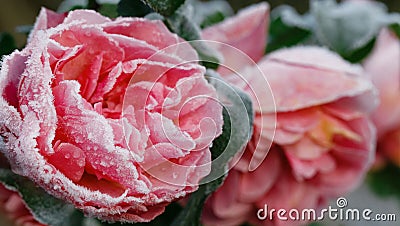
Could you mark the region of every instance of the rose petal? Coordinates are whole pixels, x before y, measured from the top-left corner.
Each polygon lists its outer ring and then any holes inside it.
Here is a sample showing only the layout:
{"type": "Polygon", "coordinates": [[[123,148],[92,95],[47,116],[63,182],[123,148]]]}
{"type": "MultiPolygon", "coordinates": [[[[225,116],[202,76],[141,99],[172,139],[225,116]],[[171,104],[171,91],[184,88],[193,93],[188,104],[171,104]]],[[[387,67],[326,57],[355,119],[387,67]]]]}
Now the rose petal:
{"type": "Polygon", "coordinates": [[[20,80],[25,69],[25,63],[28,57],[19,51],[15,51],[9,56],[4,57],[3,62],[2,68],[2,72],[5,76],[0,76],[0,89],[4,91],[2,97],[11,105],[17,108],[18,106],[18,88],[20,80]]]}
{"type": "MultiPolygon", "coordinates": [[[[224,58],[223,65],[234,70],[238,70],[247,65],[246,61],[243,56],[236,54],[232,54],[232,51],[238,51],[231,48],[234,47],[242,51],[254,61],[257,62],[264,55],[265,45],[266,47],[268,21],[269,15],[269,5],[265,2],[253,5],[242,10],[235,16],[227,19],[220,23],[207,28],[203,30],[202,35],[203,39],[221,42],[228,44],[227,46],[215,43],[217,48],[222,54],[224,58]]],[[[218,70],[223,74],[229,73],[229,70],[222,70],[218,70]]]]}
{"type": "Polygon", "coordinates": [[[188,134],[181,131],[172,121],[158,113],[149,113],[146,118],[146,125],[149,125],[150,135],[150,139],[153,144],[161,143],[165,142],[167,143],[171,143],[177,147],[183,150],[191,150],[195,148],[196,144],[192,138],[188,134]]]}
{"type": "MultiPolygon", "coordinates": [[[[365,96],[365,99],[370,98],[374,95],[374,90],[372,84],[365,78],[361,77],[360,69],[345,62],[335,54],[331,53],[324,49],[316,47],[297,47],[285,50],[281,50],[271,54],[258,64],[266,76],[274,95],[277,109],[276,110],[280,112],[297,110],[303,108],[324,104],[345,97],[365,96]],[[319,62],[314,67],[312,62],[319,62]],[[333,69],[334,66],[340,70],[333,69]]],[[[352,100],[355,104],[358,101],[352,100]]]]}
{"type": "Polygon", "coordinates": [[[67,15],[67,13],[61,14],[59,14],[51,10],[42,7],[31,32],[29,35],[28,39],[28,43],[29,43],[39,30],[44,30],[50,28],[55,27],[63,22],[63,21],[67,15]]]}
{"type": "Polygon", "coordinates": [[[365,70],[369,73],[370,78],[379,91],[380,99],[380,104],[373,115],[374,122],[377,127],[379,136],[382,136],[386,132],[397,127],[400,123],[400,106],[399,101],[400,93],[399,89],[400,79],[400,42],[398,37],[388,29],[383,29],[378,36],[374,49],[364,63],[365,70]],[[386,59],[393,59],[389,61],[386,59]]]}
{"type": "Polygon", "coordinates": [[[183,196],[187,193],[192,192],[197,189],[200,179],[204,177],[210,173],[211,154],[208,149],[194,152],[184,157],[177,160],[164,161],[164,162],[146,170],[151,175],[150,179],[153,186],[151,191],[156,194],[165,196],[167,193],[166,200],[171,200],[183,196]],[[182,192],[174,194],[173,190],[179,190],[182,192]]]}
{"type": "Polygon", "coordinates": [[[59,66],[55,72],[63,74],[63,79],[72,80],[78,80],[81,84],[81,89],[83,96],[89,101],[94,102],[102,100],[102,96],[115,84],[116,78],[121,74],[121,69],[114,69],[117,64],[123,59],[124,53],[118,45],[110,38],[105,35],[102,31],[97,28],[82,28],[78,26],[75,26],[54,36],[54,40],[65,46],[71,47],[84,45],[84,48],[75,55],[69,58],[67,62],[59,66]],[[79,76],[83,74],[87,76],[79,76]]]}
{"type": "Polygon", "coordinates": [[[55,153],[49,156],[48,157],[48,161],[65,175],[73,181],[77,182],[81,179],[84,172],[85,160],[85,156],[83,151],[79,148],[71,144],[67,143],[60,143],[55,149],[55,153]]]}
{"type": "Polygon", "coordinates": [[[312,160],[318,158],[323,154],[329,151],[329,148],[320,145],[320,144],[316,143],[311,139],[307,136],[303,136],[302,139],[295,143],[290,145],[287,145],[283,148],[285,149],[287,153],[289,153],[297,158],[303,160],[312,160]]]}
{"type": "MultiPolygon", "coordinates": [[[[268,156],[256,170],[251,172],[244,173],[241,177],[241,181],[238,183],[240,187],[240,191],[237,198],[243,202],[250,203],[258,201],[279,179],[279,175],[281,171],[281,160],[278,151],[272,149],[268,154],[268,156]]],[[[237,184],[233,186],[238,186],[237,184]]]]}
{"type": "Polygon", "coordinates": [[[320,112],[318,112],[318,109],[310,108],[306,109],[293,112],[287,112],[281,113],[277,115],[277,128],[279,129],[283,129],[290,132],[297,133],[304,133],[312,128],[316,126],[320,118],[320,112]]]}
{"type": "Polygon", "coordinates": [[[31,44],[33,45],[37,45],[37,48],[30,49],[26,49],[24,54],[29,54],[29,59],[25,62],[26,66],[24,71],[21,75],[21,79],[19,83],[18,91],[19,109],[22,116],[31,113],[35,114],[40,127],[40,135],[37,139],[40,150],[43,153],[52,153],[53,151],[51,141],[53,140],[55,133],[57,118],[55,109],[53,104],[53,100],[51,88],[48,86],[54,77],[49,64],[49,54],[46,52],[44,47],[47,43],[44,34],[38,34],[34,39],[33,37],[31,44]]]}
{"type": "Polygon", "coordinates": [[[96,175],[98,180],[105,179],[120,183],[125,186],[131,189],[131,192],[138,193],[147,193],[148,189],[144,183],[136,180],[138,179],[138,173],[135,165],[133,164],[134,160],[128,150],[116,148],[114,146],[112,129],[104,117],[91,110],[86,109],[84,100],[78,94],[78,84],[74,81],[64,81],[53,89],[59,122],[57,136],[58,139],[69,142],[85,151],[85,155],[87,160],[86,165],[86,170],[96,175]]]}
{"type": "Polygon", "coordinates": [[[295,156],[289,151],[289,150],[285,152],[290,164],[293,169],[293,173],[296,179],[300,181],[314,177],[318,172],[326,173],[330,172],[334,170],[336,165],[335,161],[329,154],[325,154],[321,155],[316,158],[310,160],[306,160],[300,159],[295,156]]]}
{"type": "Polygon", "coordinates": [[[69,12],[63,23],[64,24],[68,24],[72,23],[77,22],[87,25],[93,25],[106,23],[111,21],[111,19],[107,18],[96,12],[92,10],[74,10],[69,12]]]}
{"type": "Polygon", "coordinates": [[[182,59],[190,61],[196,61],[198,58],[197,53],[191,48],[189,44],[185,42],[179,37],[175,34],[171,33],[165,25],[160,21],[156,20],[150,21],[140,18],[118,18],[113,22],[104,24],[104,31],[111,34],[119,34],[134,38],[140,40],[144,40],[151,45],[170,54],[178,56],[182,59]]]}
{"type": "Polygon", "coordinates": [[[214,213],[217,216],[223,218],[230,218],[238,216],[246,215],[252,208],[250,204],[241,203],[237,201],[239,193],[240,188],[236,185],[240,184],[241,176],[238,172],[232,171],[230,175],[225,179],[224,184],[225,189],[221,189],[215,192],[215,194],[213,197],[212,202],[214,213]]]}

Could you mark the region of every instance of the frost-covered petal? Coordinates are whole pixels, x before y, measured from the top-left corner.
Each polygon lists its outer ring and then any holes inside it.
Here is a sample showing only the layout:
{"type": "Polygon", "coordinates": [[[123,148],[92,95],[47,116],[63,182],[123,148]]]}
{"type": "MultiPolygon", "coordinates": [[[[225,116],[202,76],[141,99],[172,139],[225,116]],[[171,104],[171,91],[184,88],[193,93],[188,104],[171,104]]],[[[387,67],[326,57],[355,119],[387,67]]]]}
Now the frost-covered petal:
{"type": "Polygon", "coordinates": [[[61,83],[53,89],[59,122],[56,138],[62,141],[68,141],[85,151],[85,156],[87,160],[86,165],[86,170],[90,173],[95,175],[98,180],[105,179],[120,183],[130,189],[135,193],[146,193],[148,188],[142,182],[131,183],[138,179],[138,173],[136,167],[130,154],[127,150],[114,148],[113,133],[112,128],[104,117],[85,107],[85,101],[78,94],[77,90],[79,87],[77,83],[73,81],[66,81],[61,83]],[[142,187],[137,187],[140,183],[142,187]]]}
{"type": "Polygon", "coordinates": [[[32,36],[33,38],[39,30],[44,30],[57,26],[57,25],[62,23],[65,18],[67,14],[67,13],[62,14],[54,13],[56,12],[50,10],[43,7],[42,7],[40,11],[39,15],[36,19],[36,21],[28,39],[28,42],[32,40],[32,36]]]}
{"type": "Polygon", "coordinates": [[[160,50],[164,50],[168,53],[175,55],[183,59],[190,61],[194,61],[198,59],[197,53],[189,46],[191,45],[183,41],[183,40],[175,34],[170,33],[167,28],[162,22],[157,20],[149,21],[139,18],[117,18],[114,22],[106,23],[104,25],[104,31],[111,34],[119,34],[134,38],[140,40],[144,40],[148,43],[160,50]]]}
{"type": "Polygon", "coordinates": [[[111,19],[107,18],[96,12],[91,10],[77,10],[73,11],[70,11],[63,22],[63,25],[66,24],[72,23],[76,21],[83,24],[88,25],[93,25],[106,23],[111,21],[111,19]]]}
{"type": "Polygon", "coordinates": [[[48,157],[48,161],[65,175],[73,181],[77,182],[81,179],[84,172],[85,160],[85,155],[83,150],[69,143],[59,143],[55,149],[55,153],[49,156],[48,157]]]}

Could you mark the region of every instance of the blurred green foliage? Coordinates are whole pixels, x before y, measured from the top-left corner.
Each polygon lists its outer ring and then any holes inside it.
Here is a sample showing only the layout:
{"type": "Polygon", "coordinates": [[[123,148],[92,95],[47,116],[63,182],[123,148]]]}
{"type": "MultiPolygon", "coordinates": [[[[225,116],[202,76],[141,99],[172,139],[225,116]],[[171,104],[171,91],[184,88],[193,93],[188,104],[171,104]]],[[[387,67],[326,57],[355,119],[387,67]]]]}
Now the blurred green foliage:
{"type": "Polygon", "coordinates": [[[10,34],[2,32],[0,32],[0,56],[5,55],[12,53],[12,52],[16,47],[16,46],[15,42],[13,38],[10,34]]]}
{"type": "Polygon", "coordinates": [[[384,168],[377,171],[370,172],[367,178],[367,182],[375,193],[382,197],[390,197],[394,196],[398,198],[400,202],[400,180],[398,179],[400,174],[400,168],[394,165],[390,164],[384,168]]]}

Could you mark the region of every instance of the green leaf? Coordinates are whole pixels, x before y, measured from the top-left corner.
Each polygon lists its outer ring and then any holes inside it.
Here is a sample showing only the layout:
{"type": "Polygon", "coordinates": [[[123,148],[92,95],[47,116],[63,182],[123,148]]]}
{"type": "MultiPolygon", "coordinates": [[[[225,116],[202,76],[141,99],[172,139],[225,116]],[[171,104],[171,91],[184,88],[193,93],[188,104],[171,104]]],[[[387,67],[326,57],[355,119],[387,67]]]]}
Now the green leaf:
{"type": "Polygon", "coordinates": [[[367,178],[367,182],[373,192],[382,197],[389,197],[393,195],[397,197],[400,201],[400,180],[398,179],[400,174],[400,168],[392,164],[388,164],[384,169],[378,171],[372,172],[370,172],[367,178]]]}
{"type": "Polygon", "coordinates": [[[2,32],[0,34],[0,57],[4,55],[7,55],[11,53],[17,48],[13,37],[10,34],[2,32]]]}
{"type": "Polygon", "coordinates": [[[114,4],[110,4],[106,3],[107,4],[101,4],[99,7],[98,12],[101,14],[110,18],[114,18],[118,17],[118,11],[117,13],[118,5],[114,4]]]}
{"type": "Polygon", "coordinates": [[[347,56],[346,55],[346,60],[347,60],[352,63],[357,63],[359,62],[367,56],[372,50],[374,46],[376,39],[377,38],[373,38],[372,40],[363,47],[355,50],[352,52],[347,56]]]}
{"type": "Polygon", "coordinates": [[[87,9],[91,9],[96,11],[98,10],[100,6],[97,2],[96,0],[88,0],[88,2],[86,6],[87,9]]]}
{"type": "Polygon", "coordinates": [[[398,23],[390,25],[390,27],[396,34],[400,39],[400,24],[396,24],[398,23]]]}
{"type": "Polygon", "coordinates": [[[388,22],[390,28],[396,33],[396,34],[400,39],[400,13],[393,13],[392,15],[391,13],[389,20],[388,18],[389,22],[389,24],[388,22]]]}
{"type": "Polygon", "coordinates": [[[89,0],[65,0],[63,1],[62,1],[57,10],[59,12],[65,12],[76,9],[82,9],[87,8],[89,2],[87,1],[89,0]]]}
{"type": "Polygon", "coordinates": [[[201,185],[197,191],[191,195],[188,202],[185,207],[175,219],[171,225],[172,226],[201,226],[200,219],[202,211],[202,207],[204,204],[206,200],[209,195],[207,193],[207,189],[205,185],[201,185]]]}
{"type": "Polygon", "coordinates": [[[52,196],[45,191],[34,184],[33,182],[26,178],[13,173],[10,169],[0,169],[0,181],[7,187],[11,189],[19,192],[22,197],[36,219],[42,223],[54,226],[67,226],[74,225],[78,226],[82,225],[83,215],[81,212],[76,210],[72,205],[68,204],[63,201],[56,198],[52,196]]]}
{"type": "Polygon", "coordinates": [[[313,222],[308,225],[309,226],[324,226],[324,224],[322,223],[317,222],[313,222]]]}
{"type": "Polygon", "coordinates": [[[156,12],[164,16],[171,16],[180,6],[184,4],[185,0],[141,0],[144,2],[151,8],[156,12]]]}
{"type": "Polygon", "coordinates": [[[337,52],[343,57],[349,61],[356,62],[364,58],[370,52],[365,50],[372,48],[366,48],[377,35],[382,27],[390,25],[396,20],[397,16],[388,13],[386,8],[383,4],[376,2],[352,2],[350,1],[338,4],[333,0],[327,0],[319,1],[315,0],[311,2],[311,12],[315,20],[315,34],[321,44],[325,45],[337,52]],[[358,50],[365,48],[362,55],[355,53],[358,50]],[[357,57],[353,58],[355,54],[357,57]]]}
{"type": "Polygon", "coordinates": [[[207,27],[211,26],[220,22],[224,20],[225,19],[225,15],[221,12],[215,12],[215,13],[208,16],[201,22],[200,27],[203,29],[207,27]]]}
{"type": "Polygon", "coordinates": [[[96,11],[103,15],[111,18],[115,18],[118,16],[117,9],[117,2],[114,0],[66,0],[62,1],[58,9],[56,10],[59,12],[65,12],[77,9],[91,9],[96,11]]]}
{"type": "Polygon", "coordinates": [[[202,211],[202,207],[210,194],[214,191],[223,183],[225,176],[228,171],[227,165],[232,158],[240,151],[242,151],[250,138],[252,134],[253,112],[251,100],[248,95],[223,81],[223,80],[214,70],[207,70],[206,77],[209,81],[216,89],[220,97],[227,102],[224,103],[224,123],[222,135],[215,139],[211,148],[213,162],[212,163],[212,169],[210,175],[203,179],[199,189],[191,195],[188,202],[183,210],[174,221],[171,226],[200,226],[200,218],[202,211]]]}
{"type": "Polygon", "coordinates": [[[227,1],[221,0],[215,0],[206,2],[197,0],[192,0],[187,3],[191,3],[192,7],[191,12],[193,15],[190,16],[195,23],[199,25],[202,29],[223,21],[225,18],[235,15],[233,10],[227,1]]]}
{"type": "Polygon", "coordinates": [[[208,46],[206,42],[202,41],[196,41],[197,40],[201,40],[201,30],[199,26],[191,19],[189,19],[190,13],[186,13],[191,9],[187,4],[175,12],[172,16],[166,17],[165,21],[167,25],[171,31],[177,34],[184,39],[188,41],[194,41],[190,43],[197,52],[202,63],[206,68],[216,69],[218,66],[221,58],[220,54],[213,49],[208,46]]]}
{"type": "MultiPolygon", "coordinates": [[[[182,206],[180,204],[176,203],[170,203],[166,208],[165,212],[157,217],[153,220],[147,223],[135,223],[131,224],[121,223],[113,223],[101,222],[95,219],[91,219],[91,220],[90,224],[94,226],[162,226],[169,225],[175,218],[178,213],[182,210],[182,206]]],[[[90,226],[88,225],[82,225],[85,226],[90,226]]]]}
{"type": "Polygon", "coordinates": [[[212,172],[207,177],[203,179],[203,182],[207,182],[211,180],[227,173],[226,165],[237,152],[242,150],[252,136],[254,115],[251,98],[247,94],[224,81],[216,71],[208,69],[206,75],[206,77],[210,83],[215,87],[221,100],[226,100],[226,102],[223,101],[224,107],[223,115],[224,121],[223,131],[222,135],[215,139],[211,148],[213,162],[212,163],[212,172]]]}
{"type": "Polygon", "coordinates": [[[269,30],[269,38],[266,52],[270,52],[280,48],[293,46],[300,43],[309,38],[312,33],[312,23],[310,15],[303,16],[299,15],[292,7],[285,5],[275,8],[271,13],[271,20],[269,30]]]}
{"type": "Polygon", "coordinates": [[[120,16],[142,17],[143,17],[148,14],[154,12],[149,6],[145,4],[140,0],[121,0],[118,4],[117,11],[120,16]]]}

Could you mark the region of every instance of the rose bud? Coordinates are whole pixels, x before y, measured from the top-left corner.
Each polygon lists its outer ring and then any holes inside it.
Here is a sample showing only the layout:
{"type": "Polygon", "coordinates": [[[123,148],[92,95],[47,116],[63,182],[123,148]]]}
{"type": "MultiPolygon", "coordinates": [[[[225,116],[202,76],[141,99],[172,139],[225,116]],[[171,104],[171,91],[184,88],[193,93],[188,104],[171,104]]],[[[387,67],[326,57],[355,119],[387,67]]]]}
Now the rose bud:
{"type": "Polygon", "coordinates": [[[29,178],[49,193],[73,204],[87,215],[110,221],[135,222],[148,222],[163,212],[166,205],[196,190],[201,179],[210,173],[211,167],[211,154],[209,148],[213,139],[222,133],[222,107],[216,100],[217,92],[204,78],[205,68],[194,62],[198,59],[197,53],[188,43],[169,31],[161,21],[152,21],[141,18],[119,18],[112,20],[91,10],[78,10],[63,14],[57,14],[46,9],[42,9],[26,46],[22,51],[16,51],[3,59],[0,75],[0,131],[6,147],[4,153],[16,173],[29,178]]]}
{"type": "MultiPolygon", "coordinates": [[[[203,211],[202,222],[206,225],[240,225],[246,222],[256,225],[297,225],[306,223],[305,221],[293,220],[286,214],[287,220],[278,220],[277,210],[282,209],[289,211],[295,208],[300,214],[303,209],[314,209],[318,215],[319,210],[324,207],[330,199],[344,195],[353,190],[359,185],[373,161],[375,146],[375,129],[368,116],[377,104],[376,90],[365,74],[361,67],[349,64],[336,54],[321,47],[296,47],[277,51],[266,56],[255,65],[242,66],[237,75],[222,72],[223,76],[226,80],[250,94],[254,103],[258,101],[261,105],[255,115],[253,136],[239,161],[229,173],[223,185],[208,199],[203,211]],[[267,79],[275,100],[275,106],[263,96],[257,95],[269,87],[261,85],[267,79]],[[264,219],[256,217],[259,211],[264,211],[266,206],[276,211],[264,219]],[[276,116],[276,126],[273,122],[276,116]]],[[[229,34],[230,24],[246,24],[250,21],[237,16],[208,29],[214,29],[214,37],[218,37],[218,33],[229,34]]],[[[248,18],[251,18],[251,24],[265,20],[266,13],[256,12],[261,7],[251,7],[248,18]]],[[[242,26],[243,30],[238,31],[246,34],[251,33],[255,36],[265,36],[265,34],[254,31],[252,26],[242,26]]],[[[225,60],[236,57],[221,51],[225,60]]],[[[260,48],[264,49],[265,45],[254,42],[260,48]]],[[[249,37],[245,43],[253,43],[249,37]]],[[[245,52],[247,48],[236,47],[245,52]]]]}

